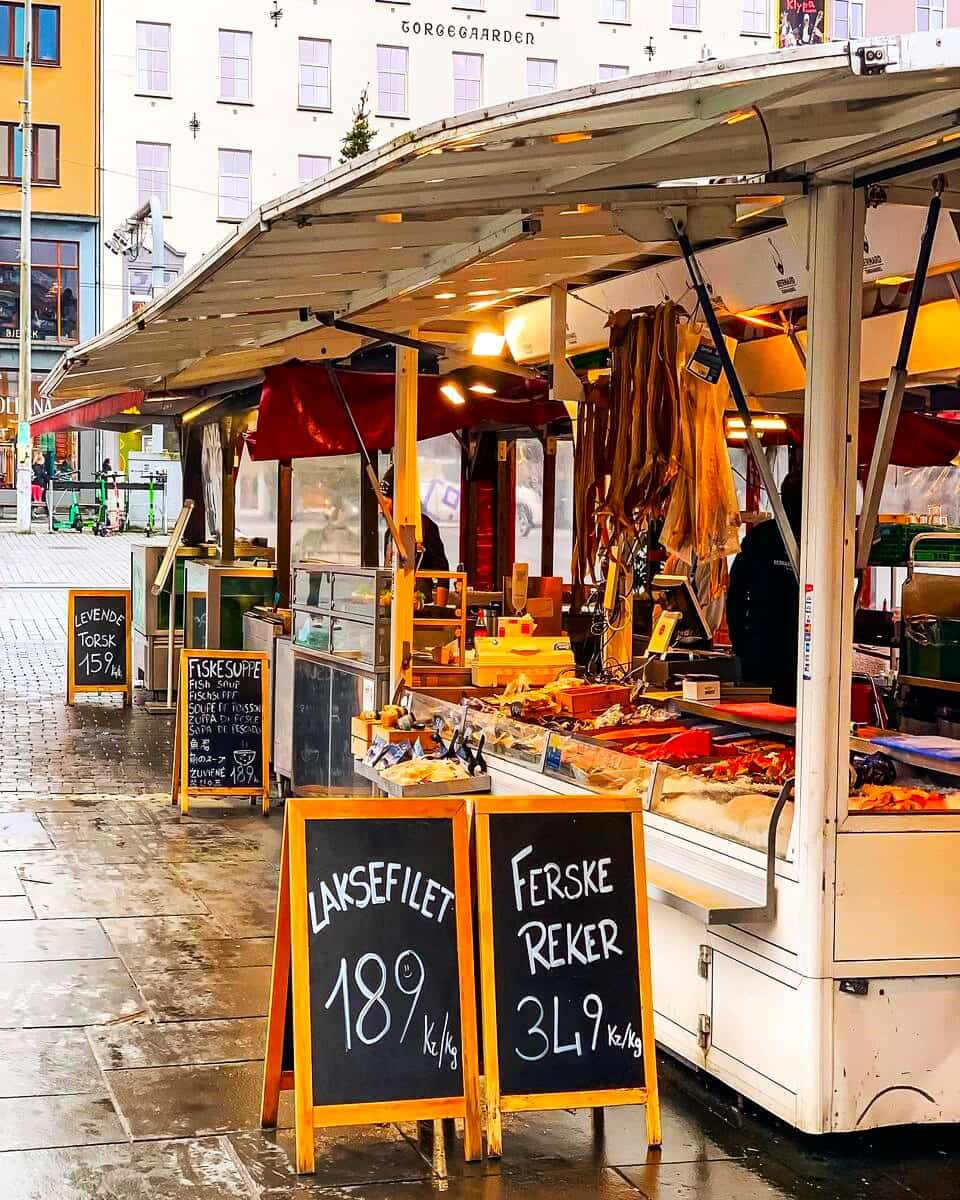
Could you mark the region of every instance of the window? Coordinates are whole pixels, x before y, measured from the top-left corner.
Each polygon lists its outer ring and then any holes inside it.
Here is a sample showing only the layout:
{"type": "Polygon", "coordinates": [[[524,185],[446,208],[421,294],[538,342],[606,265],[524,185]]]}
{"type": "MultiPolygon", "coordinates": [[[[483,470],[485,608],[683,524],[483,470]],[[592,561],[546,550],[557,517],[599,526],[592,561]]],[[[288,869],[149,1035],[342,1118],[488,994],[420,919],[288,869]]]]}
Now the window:
{"type": "Polygon", "coordinates": [[[220,149],[218,153],[218,217],[223,220],[242,221],[250,212],[252,207],[251,188],[251,152],[244,150],[220,149]]]}
{"type": "Polygon", "coordinates": [[[377,45],[378,96],[378,113],[387,116],[407,116],[408,49],[400,47],[377,45]]]}
{"type": "Polygon", "coordinates": [[[557,89],[557,60],[533,59],[527,59],[527,93],[530,97],[545,94],[557,89]]]}
{"type": "Polygon", "coordinates": [[[770,31],[769,8],[769,0],[743,0],[742,7],[742,30],[743,34],[769,35],[770,31]]]}
{"type": "Polygon", "coordinates": [[[170,145],[164,144],[137,142],[136,153],[138,204],[142,206],[147,205],[153,195],[160,200],[164,214],[170,214],[170,145]]]}
{"type": "Polygon", "coordinates": [[[479,108],[483,101],[483,56],[478,54],[454,53],[453,57],[454,75],[454,113],[459,114],[479,108]]]}
{"type": "MultiPolygon", "coordinates": [[[[78,342],[79,243],[33,239],[31,245],[32,262],[31,277],[31,338],[36,341],[70,343],[78,342]]],[[[15,337],[19,331],[19,265],[20,243],[19,238],[0,238],[0,336],[15,337]]]]}
{"type": "Polygon", "coordinates": [[[248,32],[219,30],[219,53],[220,99],[226,101],[251,101],[251,68],[252,34],[248,32]]]}
{"type": "MultiPolygon", "coordinates": [[[[33,182],[39,184],[59,184],[59,126],[34,125],[32,143],[33,154],[31,176],[33,182]]],[[[22,172],[23,144],[22,130],[19,125],[11,122],[0,123],[0,178],[9,181],[20,181],[22,172]]]]}
{"type": "Polygon", "coordinates": [[[602,0],[602,11],[601,20],[608,21],[626,23],[630,22],[630,4],[629,0],[602,0]]]}
{"type": "Polygon", "coordinates": [[[454,9],[469,10],[476,10],[483,11],[485,8],[485,0],[455,0],[452,6],[454,9]]]}
{"type": "Polygon", "coordinates": [[[528,0],[528,15],[558,16],[558,0],[528,0]]]}
{"type": "Polygon", "coordinates": [[[599,71],[599,81],[602,82],[625,77],[629,74],[629,69],[626,65],[600,64],[599,71]]]}
{"type": "MultiPolygon", "coordinates": [[[[33,39],[32,62],[38,65],[58,65],[60,60],[60,11],[58,7],[33,5],[33,39]]],[[[0,8],[0,61],[15,62],[23,60],[24,8],[23,4],[1,3],[0,8]]]]}
{"type": "Polygon", "coordinates": [[[832,18],[832,38],[839,40],[862,37],[864,32],[864,0],[833,0],[831,12],[832,18]]]}
{"type": "Polygon", "coordinates": [[[137,38],[137,92],[164,95],[170,95],[170,26],[166,24],[143,22],[137,22],[136,30],[137,38]]]}
{"type": "Polygon", "coordinates": [[[331,169],[331,158],[323,156],[298,155],[298,175],[300,183],[306,183],[320,178],[331,169]]]}
{"type": "Polygon", "coordinates": [[[299,38],[299,84],[298,103],[301,108],[331,110],[330,68],[331,44],[328,40],[307,38],[299,38]]]}
{"type": "Polygon", "coordinates": [[[699,29],[699,0],[671,0],[671,23],[673,27],[695,29],[699,29]]]}
{"type": "Polygon", "coordinates": [[[945,26],[945,0],[918,0],[916,7],[916,14],[917,30],[922,31],[941,29],[945,26]]]}

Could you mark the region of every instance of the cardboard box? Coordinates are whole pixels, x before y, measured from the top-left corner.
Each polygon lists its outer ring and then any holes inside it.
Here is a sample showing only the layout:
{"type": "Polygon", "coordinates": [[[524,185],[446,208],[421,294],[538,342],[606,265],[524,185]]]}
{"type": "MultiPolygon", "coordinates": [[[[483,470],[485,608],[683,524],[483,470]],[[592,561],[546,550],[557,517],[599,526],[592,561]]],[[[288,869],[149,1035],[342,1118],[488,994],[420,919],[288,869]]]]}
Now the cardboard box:
{"type": "Polygon", "coordinates": [[[682,693],[683,699],[694,701],[719,700],[721,695],[720,681],[718,677],[707,675],[688,675],[683,678],[682,693]]]}
{"type": "Polygon", "coordinates": [[[375,724],[372,731],[371,741],[378,736],[391,744],[403,742],[415,743],[419,738],[424,749],[428,754],[434,751],[437,747],[436,739],[432,731],[428,729],[403,730],[395,727],[388,728],[375,724]]]}
{"type": "Polygon", "coordinates": [[[500,616],[497,623],[498,637],[503,638],[522,636],[531,637],[535,633],[536,624],[532,616],[528,614],[521,616],[500,616]]]}

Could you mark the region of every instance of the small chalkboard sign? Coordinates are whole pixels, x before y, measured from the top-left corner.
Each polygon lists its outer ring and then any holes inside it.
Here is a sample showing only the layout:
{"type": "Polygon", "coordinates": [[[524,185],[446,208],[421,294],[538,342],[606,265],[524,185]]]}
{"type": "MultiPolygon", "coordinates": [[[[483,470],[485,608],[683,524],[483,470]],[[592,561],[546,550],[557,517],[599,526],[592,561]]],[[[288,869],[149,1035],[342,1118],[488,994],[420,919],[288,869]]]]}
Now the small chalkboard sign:
{"type": "Polygon", "coordinates": [[[641,799],[633,798],[500,797],[478,801],[476,831],[485,1076],[487,1085],[488,1153],[501,1154],[501,1112],[645,1103],[649,1144],[661,1143],[655,1053],[641,799]]]}
{"type": "Polygon", "coordinates": [[[469,817],[465,802],[456,799],[372,805],[369,800],[290,799],[287,806],[264,1077],[262,1124],[275,1125],[280,1091],[294,1085],[298,1171],[314,1171],[314,1124],[331,1126],[462,1117],[465,1122],[465,1154],[469,1160],[481,1155],[476,1007],[469,855],[469,817]],[[292,991],[293,1063],[289,1059],[290,991],[292,991]]]}
{"type": "Polygon", "coordinates": [[[264,815],[269,814],[269,752],[267,731],[269,727],[268,657],[262,652],[183,649],[181,656],[173,772],[172,803],[180,802],[182,813],[188,813],[190,796],[261,796],[264,815]]]}
{"type": "Polygon", "coordinates": [[[69,590],[68,595],[67,645],[67,704],[73,704],[76,693],[123,693],[125,705],[132,700],[131,658],[131,592],[127,590],[69,590]]]}

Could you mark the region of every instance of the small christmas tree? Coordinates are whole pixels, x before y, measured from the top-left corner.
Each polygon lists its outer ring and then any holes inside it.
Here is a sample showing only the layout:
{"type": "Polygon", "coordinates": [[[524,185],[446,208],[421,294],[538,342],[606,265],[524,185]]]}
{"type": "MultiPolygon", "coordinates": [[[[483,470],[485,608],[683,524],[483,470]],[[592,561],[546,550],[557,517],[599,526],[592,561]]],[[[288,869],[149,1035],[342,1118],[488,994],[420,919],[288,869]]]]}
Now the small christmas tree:
{"type": "Polygon", "coordinates": [[[342,140],[341,149],[341,163],[358,157],[368,151],[374,137],[375,132],[370,122],[370,114],[368,104],[368,86],[365,86],[361,93],[358,104],[354,110],[352,124],[342,140]]]}

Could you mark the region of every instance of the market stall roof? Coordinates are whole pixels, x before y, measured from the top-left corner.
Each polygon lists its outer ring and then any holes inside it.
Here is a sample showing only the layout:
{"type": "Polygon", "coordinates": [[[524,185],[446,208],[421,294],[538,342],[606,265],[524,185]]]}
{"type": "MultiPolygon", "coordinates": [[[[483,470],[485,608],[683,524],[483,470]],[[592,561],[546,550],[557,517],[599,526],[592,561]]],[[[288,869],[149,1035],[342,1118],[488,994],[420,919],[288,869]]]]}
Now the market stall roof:
{"type": "MultiPolygon", "coordinates": [[[[748,58],[626,78],[518,101],[440,121],[411,132],[258,209],[225,241],[158,299],[115,328],[68,352],[44,384],[47,395],[60,402],[138,387],[150,392],[186,387],[195,379],[223,379],[290,358],[331,358],[352,351],[359,339],[329,326],[331,316],[394,332],[418,328],[460,337],[469,324],[560,282],[587,282],[676,254],[671,215],[685,216],[690,237],[700,247],[753,232],[812,183],[825,180],[872,181],[891,172],[898,176],[897,203],[924,203],[932,166],[960,156],[960,143],[948,140],[960,124],[960,29],[784,50],[748,58]]],[[[960,198],[948,193],[947,207],[960,207],[960,198]]]]}

